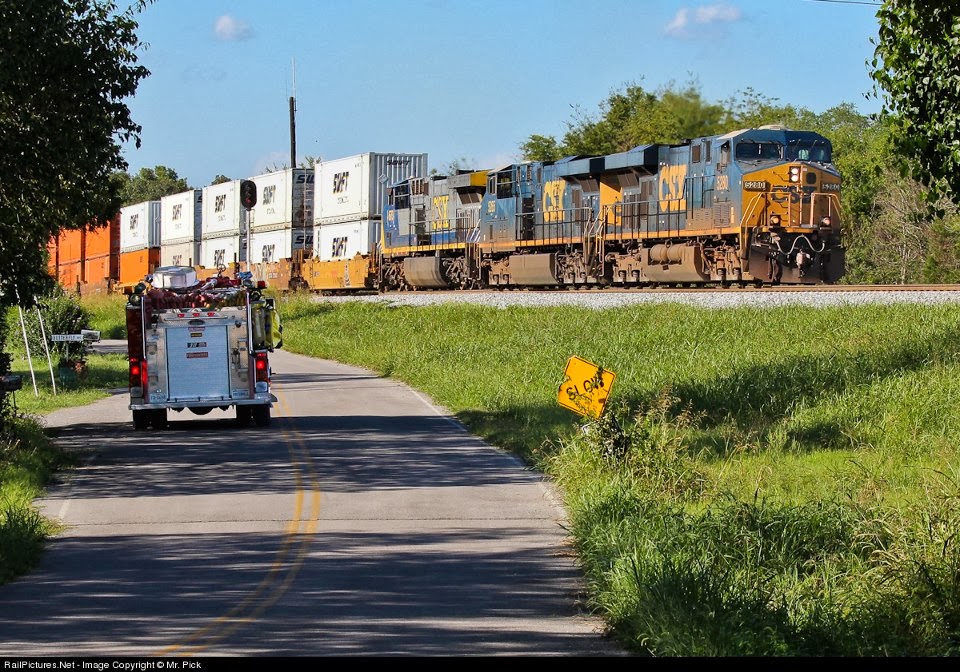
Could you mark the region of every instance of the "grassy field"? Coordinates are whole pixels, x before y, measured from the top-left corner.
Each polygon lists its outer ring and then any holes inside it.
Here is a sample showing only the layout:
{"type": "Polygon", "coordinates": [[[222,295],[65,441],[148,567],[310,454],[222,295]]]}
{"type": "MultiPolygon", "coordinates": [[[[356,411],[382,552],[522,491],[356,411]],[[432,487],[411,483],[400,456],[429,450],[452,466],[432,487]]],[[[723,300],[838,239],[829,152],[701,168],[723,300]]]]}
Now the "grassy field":
{"type": "MultiPolygon", "coordinates": [[[[605,617],[616,637],[638,654],[662,656],[950,656],[960,654],[960,459],[960,310],[954,307],[913,306],[704,310],[680,305],[641,306],[605,311],[565,308],[488,308],[463,304],[416,308],[362,303],[317,303],[305,297],[281,297],[285,349],[363,366],[421,389],[489,442],[515,452],[558,482],[567,504],[574,541],[590,590],[590,607],[605,617]],[[569,356],[578,355],[618,374],[609,405],[601,420],[589,421],[559,406],[556,396],[569,356]]],[[[117,311],[107,307],[100,330],[117,311]]]]}
{"type": "Polygon", "coordinates": [[[591,607],[604,616],[619,639],[636,653],[661,656],[826,655],[853,656],[960,654],[960,559],[955,532],[960,528],[960,463],[956,438],[960,432],[960,309],[918,306],[707,310],[678,305],[642,306],[605,311],[558,308],[486,308],[463,304],[418,308],[365,304],[321,304],[291,297],[281,304],[287,349],[359,365],[408,382],[451,410],[481,437],[517,453],[556,479],[564,494],[581,563],[590,583],[591,607]],[[600,421],[588,422],[557,405],[557,394],[567,359],[575,354],[618,374],[609,407],[600,421]]]}

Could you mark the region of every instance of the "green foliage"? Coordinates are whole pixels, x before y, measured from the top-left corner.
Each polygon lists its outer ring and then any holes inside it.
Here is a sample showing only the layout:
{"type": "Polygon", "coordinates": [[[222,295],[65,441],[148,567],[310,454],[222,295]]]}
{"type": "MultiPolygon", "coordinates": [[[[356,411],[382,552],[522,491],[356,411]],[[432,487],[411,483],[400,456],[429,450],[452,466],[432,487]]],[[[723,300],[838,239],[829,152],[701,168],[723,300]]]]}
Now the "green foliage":
{"type": "MultiPolygon", "coordinates": [[[[82,329],[89,329],[90,316],[76,297],[58,287],[53,293],[40,298],[39,304],[33,308],[23,310],[23,320],[31,355],[38,359],[44,359],[48,348],[52,359],[59,364],[83,360],[85,347],[81,341],[51,342],[51,335],[56,334],[79,334],[82,329]]],[[[12,311],[8,316],[8,320],[19,315],[12,311]]]]}
{"type": "Polygon", "coordinates": [[[137,64],[136,49],[141,46],[134,31],[137,27],[132,11],[118,12],[114,2],[99,0],[32,0],[0,0],[0,185],[0,306],[16,305],[19,297],[38,295],[46,289],[46,243],[62,228],[77,228],[93,220],[105,221],[116,213],[120,201],[116,183],[109,178],[112,172],[126,168],[119,143],[133,139],[138,145],[140,128],[131,118],[125,101],[149,72],[137,64]]]}
{"type": "Polygon", "coordinates": [[[121,201],[123,206],[155,200],[159,200],[165,196],[182,193],[190,189],[185,179],[179,178],[175,170],[158,164],[154,169],[142,168],[136,175],[132,177],[125,173],[115,173],[113,179],[119,183],[121,188],[121,201]]]}
{"type": "Polygon", "coordinates": [[[908,162],[915,178],[928,188],[931,203],[944,194],[960,195],[960,38],[960,6],[953,0],[886,0],[877,12],[879,27],[871,73],[895,131],[892,137],[898,155],[908,162]]]}
{"type": "Polygon", "coordinates": [[[211,182],[211,186],[224,183],[231,181],[231,178],[221,174],[217,174],[211,182]]]}
{"type": "Polygon", "coordinates": [[[556,161],[563,157],[563,153],[556,139],[551,136],[545,136],[537,134],[531,134],[527,140],[520,145],[521,156],[526,160],[537,161],[556,161]]]}

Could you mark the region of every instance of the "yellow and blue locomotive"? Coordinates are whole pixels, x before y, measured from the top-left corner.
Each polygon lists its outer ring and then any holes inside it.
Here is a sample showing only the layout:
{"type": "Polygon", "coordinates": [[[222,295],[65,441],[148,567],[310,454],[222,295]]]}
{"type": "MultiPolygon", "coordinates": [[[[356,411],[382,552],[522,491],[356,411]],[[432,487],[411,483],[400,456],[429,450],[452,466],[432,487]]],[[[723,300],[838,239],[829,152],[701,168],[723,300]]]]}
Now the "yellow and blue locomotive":
{"type": "Polygon", "coordinates": [[[690,140],[679,145],[649,144],[621,153],[592,157],[571,157],[553,162],[523,162],[488,171],[471,171],[444,177],[406,179],[393,187],[384,211],[377,284],[383,289],[418,288],[553,287],[737,284],[815,284],[836,282],[845,272],[840,223],[840,176],[833,165],[830,141],[816,133],[769,126],[690,140]]]}

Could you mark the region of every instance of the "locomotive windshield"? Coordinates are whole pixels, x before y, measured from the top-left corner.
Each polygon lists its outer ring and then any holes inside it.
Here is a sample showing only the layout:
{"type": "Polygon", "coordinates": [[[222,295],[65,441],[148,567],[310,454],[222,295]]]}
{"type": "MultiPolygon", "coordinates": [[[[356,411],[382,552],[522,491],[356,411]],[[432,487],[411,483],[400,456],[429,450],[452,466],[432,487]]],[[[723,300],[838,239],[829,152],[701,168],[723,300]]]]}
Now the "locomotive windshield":
{"type": "Polygon", "coordinates": [[[738,143],[736,147],[735,156],[736,160],[741,161],[757,161],[778,160],[782,158],[783,147],[781,143],[777,142],[761,142],[746,140],[738,143]]]}
{"type": "Polygon", "coordinates": [[[830,144],[822,140],[792,140],[788,143],[785,159],[792,160],[810,161],[822,163],[831,163],[832,160],[830,144]]]}

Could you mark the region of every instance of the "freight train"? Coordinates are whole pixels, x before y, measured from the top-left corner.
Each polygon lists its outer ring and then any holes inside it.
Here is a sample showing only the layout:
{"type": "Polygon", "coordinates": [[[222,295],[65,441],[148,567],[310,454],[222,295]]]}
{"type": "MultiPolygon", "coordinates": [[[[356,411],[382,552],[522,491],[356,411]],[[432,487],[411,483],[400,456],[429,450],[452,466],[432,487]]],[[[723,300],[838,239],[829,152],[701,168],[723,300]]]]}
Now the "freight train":
{"type": "Polygon", "coordinates": [[[249,178],[256,186],[256,204],[246,209],[240,201],[241,179],[125,207],[104,233],[82,233],[118,238],[115,265],[100,258],[92,271],[75,259],[77,244],[51,243],[51,270],[66,288],[127,291],[159,265],[193,265],[202,279],[231,267],[248,270],[275,288],[335,292],[404,290],[759,285],[836,283],[844,274],[844,249],[841,236],[841,178],[833,163],[831,142],[818,133],[767,126],[670,144],[652,144],[602,156],[574,156],[555,161],[525,161],[487,170],[459,170],[449,176],[429,173],[426,154],[369,153],[249,178]]]}

